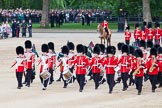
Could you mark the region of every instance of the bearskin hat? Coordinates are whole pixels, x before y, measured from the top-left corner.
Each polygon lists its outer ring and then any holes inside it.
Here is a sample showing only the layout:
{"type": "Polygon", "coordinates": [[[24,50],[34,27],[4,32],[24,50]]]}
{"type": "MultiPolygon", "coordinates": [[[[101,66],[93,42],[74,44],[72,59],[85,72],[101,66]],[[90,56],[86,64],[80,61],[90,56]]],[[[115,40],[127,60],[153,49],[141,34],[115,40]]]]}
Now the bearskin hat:
{"type": "Polygon", "coordinates": [[[108,46],[106,50],[107,54],[114,54],[112,46],[108,46]]]}
{"type": "Polygon", "coordinates": [[[88,47],[83,45],[84,49],[84,54],[87,54],[88,50],[88,47]]]}
{"type": "Polygon", "coordinates": [[[144,20],[143,25],[146,26],[147,24],[146,20],[145,22],[144,20]]]}
{"type": "Polygon", "coordinates": [[[78,44],[76,47],[77,51],[77,53],[84,53],[84,46],[82,44],[78,44]]]}
{"type": "Polygon", "coordinates": [[[122,53],[128,53],[128,46],[127,45],[123,45],[121,51],[122,49],[122,53]]]}
{"type": "Polygon", "coordinates": [[[156,28],[159,27],[160,27],[160,25],[157,21],[155,24],[156,28]]]}
{"type": "Polygon", "coordinates": [[[148,22],[148,28],[152,28],[152,22],[148,22]]]}
{"type": "Polygon", "coordinates": [[[121,49],[124,44],[124,43],[119,42],[117,45],[118,50],[122,50],[121,49]]]}
{"type": "Polygon", "coordinates": [[[126,30],[130,30],[130,26],[128,25],[126,28],[126,30]]]}
{"type": "Polygon", "coordinates": [[[24,48],[22,46],[18,46],[17,48],[16,46],[16,53],[17,55],[22,54],[24,54],[24,48]]]}
{"type": "Polygon", "coordinates": [[[63,46],[61,49],[61,51],[63,54],[67,54],[68,55],[69,54],[69,50],[67,46],[63,46]]]}
{"type": "Polygon", "coordinates": [[[100,44],[100,48],[102,53],[105,53],[105,45],[104,44],[100,44]]]}
{"type": "Polygon", "coordinates": [[[100,47],[97,45],[96,45],[93,50],[94,55],[95,54],[98,54],[99,56],[100,52],[100,47]]]}
{"type": "Polygon", "coordinates": [[[135,28],[139,27],[139,23],[136,23],[135,26],[135,28]]]}
{"type": "Polygon", "coordinates": [[[116,53],[116,47],[114,46],[112,46],[113,51],[113,55],[117,54],[116,53]]]}
{"type": "Polygon", "coordinates": [[[32,48],[32,42],[30,40],[26,40],[25,43],[25,48],[32,48]]]}
{"type": "Polygon", "coordinates": [[[153,46],[153,42],[151,41],[147,41],[147,48],[152,48],[153,46]]]}
{"type": "Polygon", "coordinates": [[[150,55],[154,55],[157,56],[157,49],[153,47],[152,49],[151,47],[150,54],[150,55]]]}
{"type": "Polygon", "coordinates": [[[143,40],[141,40],[139,44],[139,47],[143,47],[146,48],[146,42],[143,40]]]}
{"type": "Polygon", "coordinates": [[[134,47],[130,46],[129,47],[129,54],[135,55],[134,54],[134,47]]]}
{"type": "Polygon", "coordinates": [[[53,42],[49,42],[48,44],[48,48],[52,50],[53,52],[54,50],[54,43],[53,42]]]}
{"type": "Polygon", "coordinates": [[[44,52],[48,53],[48,45],[46,44],[42,44],[41,49],[42,52],[44,52]]]}
{"type": "Polygon", "coordinates": [[[136,49],[134,53],[136,57],[140,57],[143,58],[143,53],[141,49],[137,49],[137,51],[136,49]]]}
{"type": "Polygon", "coordinates": [[[162,54],[162,47],[159,47],[158,50],[158,54],[162,54]]]}
{"type": "Polygon", "coordinates": [[[75,47],[73,42],[68,42],[67,45],[69,49],[70,50],[74,50],[75,47]]]}

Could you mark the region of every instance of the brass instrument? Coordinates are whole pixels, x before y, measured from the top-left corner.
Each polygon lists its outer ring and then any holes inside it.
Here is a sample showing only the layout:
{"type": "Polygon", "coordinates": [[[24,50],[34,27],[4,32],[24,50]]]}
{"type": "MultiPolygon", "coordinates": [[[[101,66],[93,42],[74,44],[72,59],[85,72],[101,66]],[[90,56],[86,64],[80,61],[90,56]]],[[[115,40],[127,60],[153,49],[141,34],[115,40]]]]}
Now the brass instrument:
{"type": "Polygon", "coordinates": [[[140,65],[138,61],[137,69],[133,72],[134,77],[136,74],[140,74],[140,65]]]}
{"type": "Polygon", "coordinates": [[[152,65],[149,70],[149,72],[153,72],[153,71],[156,67],[156,57],[151,58],[153,59],[152,65]]]}

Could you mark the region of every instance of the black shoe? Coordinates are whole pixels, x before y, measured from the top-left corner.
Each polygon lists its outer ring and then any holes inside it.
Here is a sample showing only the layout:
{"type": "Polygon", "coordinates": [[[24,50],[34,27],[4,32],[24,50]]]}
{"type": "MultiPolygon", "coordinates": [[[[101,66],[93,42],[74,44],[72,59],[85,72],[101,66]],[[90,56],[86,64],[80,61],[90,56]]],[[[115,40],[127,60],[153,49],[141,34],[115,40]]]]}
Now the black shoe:
{"type": "Polygon", "coordinates": [[[99,89],[97,88],[99,87],[95,87],[95,90],[99,89]]]}
{"type": "Polygon", "coordinates": [[[93,79],[93,77],[91,75],[89,81],[93,79]]]}
{"type": "Polygon", "coordinates": [[[63,88],[67,88],[66,84],[65,86],[64,84],[63,88]]]}
{"type": "Polygon", "coordinates": [[[30,85],[26,84],[27,87],[30,87],[30,85]]]}
{"type": "Polygon", "coordinates": [[[139,91],[137,95],[141,95],[141,91],[140,93],[139,91]]]}
{"type": "Polygon", "coordinates": [[[127,89],[128,88],[123,88],[122,91],[126,91],[127,89]]]}
{"type": "Polygon", "coordinates": [[[73,83],[74,83],[76,78],[73,76],[73,83]]]}
{"type": "Polygon", "coordinates": [[[153,94],[155,91],[156,90],[152,90],[153,94]]]}
{"type": "Polygon", "coordinates": [[[46,90],[46,88],[42,88],[42,90],[46,90]]]}
{"type": "Polygon", "coordinates": [[[84,90],[80,89],[79,92],[82,92],[84,90]]]}
{"type": "Polygon", "coordinates": [[[161,88],[162,86],[162,85],[159,85],[158,88],[161,88]]]}
{"type": "Polygon", "coordinates": [[[26,84],[25,80],[23,83],[24,84],[26,84]]]}
{"type": "Polygon", "coordinates": [[[106,82],[105,78],[104,78],[101,83],[102,84],[104,84],[106,82]]]}
{"type": "Polygon", "coordinates": [[[55,81],[57,81],[58,82],[62,80],[60,79],[59,79],[55,81]]]}
{"type": "Polygon", "coordinates": [[[21,89],[21,87],[17,87],[17,89],[21,89]]]}

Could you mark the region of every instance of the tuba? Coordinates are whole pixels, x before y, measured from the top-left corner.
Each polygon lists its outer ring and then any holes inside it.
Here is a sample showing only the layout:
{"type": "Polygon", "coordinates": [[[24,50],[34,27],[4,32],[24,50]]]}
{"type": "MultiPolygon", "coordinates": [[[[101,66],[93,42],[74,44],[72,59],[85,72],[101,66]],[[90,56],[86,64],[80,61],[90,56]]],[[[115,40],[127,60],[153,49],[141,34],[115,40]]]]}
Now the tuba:
{"type": "Polygon", "coordinates": [[[156,67],[156,57],[151,58],[153,59],[152,65],[151,66],[149,70],[149,72],[153,72],[153,71],[156,67]]]}

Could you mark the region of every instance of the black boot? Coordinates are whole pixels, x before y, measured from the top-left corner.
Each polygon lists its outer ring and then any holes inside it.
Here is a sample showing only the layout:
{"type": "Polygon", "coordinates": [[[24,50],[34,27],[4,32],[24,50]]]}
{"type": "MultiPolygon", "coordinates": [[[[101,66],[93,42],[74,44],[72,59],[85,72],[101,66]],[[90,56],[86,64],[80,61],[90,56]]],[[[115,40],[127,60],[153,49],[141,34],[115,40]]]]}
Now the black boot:
{"type": "Polygon", "coordinates": [[[56,80],[57,82],[61,81],[62,75],[62,73],[60,73],[60,76],[58,80],[56,80]]]}

